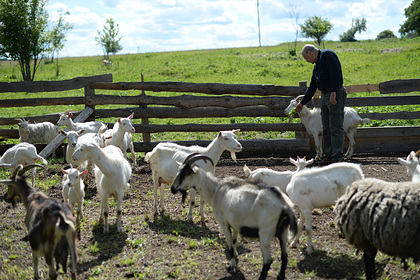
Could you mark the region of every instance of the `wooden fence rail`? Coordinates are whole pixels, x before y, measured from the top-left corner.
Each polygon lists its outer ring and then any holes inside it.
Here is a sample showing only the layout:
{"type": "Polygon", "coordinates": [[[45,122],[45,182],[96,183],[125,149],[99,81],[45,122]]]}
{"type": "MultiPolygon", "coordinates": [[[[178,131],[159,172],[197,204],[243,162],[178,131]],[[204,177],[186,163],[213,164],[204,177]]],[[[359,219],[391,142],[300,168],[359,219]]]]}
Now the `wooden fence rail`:
{"type": "MultiPolygon", "coordinates": [[[[157,143],[147,141],[150,137],[150,133],[169,132],[192,132],[215,131],[238,128],[244,131],[296,131],[297,139],[251,140],[243,141],[244,151],[292,151],[298,149],[302,151],[313,150],[313,142],[310,142],[303,126],[297,123],[280,123],[276,124],[256,123],[211,124],[157,125],[148,124],[149,118],[221,118],[244,117],[286,117],[283,111],[293,97],[304,93],[306,86],[303,82],[299,86],[253,85],[205,83],[161,82],[126,82],[112,83],[112,74],[92,77],[80,77],[65,81],[43,82],[0,83],[0,93],[5,97],[12,92],[51,92],[84,88],[84,96],[52,98],[8,99],[0,99],[0,108],[39,106],[80,105],[90,108],[88,120],[126,116],[130,112],[134,112],[135,119],[141,119],[143,124],[134,124],[137,133],[142,133],[145,142],[135,142],[135,151],[140,152],[150,151],[157,143]],[[200,96],[183,94],[171,97],[148,95],[144,91],[161,92],[200,93],[200,96]],[[107,95],[99,94],[94,90],[121,91],[132,91],[132,95],[107,95]],[[125,107],[113,109],[101,109],[101,105],[125,105],[125,107]],[[134,92],[141,91],[141,95],[134,92]]],[[[345,86],[348,93],[347,106],[353,107],[407,105],[420,105],[420,95],[384,96],[384,94],[403,93],[420,91],[420,79],[390,81],[378,84],[345,86]],[[357,98],[351,97],[352,92],[379,92],[380,96],[357,98]]],[[[382,151],[398,152],[416,149],[413,145],[420,144],[420,126],[405,127],[359,128],[356,138],[356,152],[373,152],[382,151]]],[[[359,115],[375,120],[398,119],[420,119],[420,110],[412,112],[403,111],[388,113],[371,112],[359,115]]],[[[48,121],[56,123],[58,119],[58,113],[40,116],[19,116],[34,122],[48,121]]],[[[17,129],[1,129],[0,138],[19,138],[17,129]]],[[[15,117],[5,118],[0,116],[0,126],[17,125],[15,117]]],[[[184,145],[195,144],[207,145],[208,141],[181,141],[184,145]]],[[[315,98],[308,106],[319,106],[319,99],[315,98]]],[[[82,112],[74,112],[76,118],[82,112]]],[[[4,147],[0,147],[0,152],[4,151],[4,147]]]]}

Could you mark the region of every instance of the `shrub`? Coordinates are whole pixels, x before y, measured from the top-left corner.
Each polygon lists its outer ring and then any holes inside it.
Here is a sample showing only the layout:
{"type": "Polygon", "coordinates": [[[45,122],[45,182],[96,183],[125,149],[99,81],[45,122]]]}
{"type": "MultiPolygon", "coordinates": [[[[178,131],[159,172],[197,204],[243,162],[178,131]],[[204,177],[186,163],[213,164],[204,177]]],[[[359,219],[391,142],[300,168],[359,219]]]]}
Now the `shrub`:
{"type": "Polygon", "coordinates": [[[379,40],[389,38],[396,38],[396,37],[392,31],[390,30],[385,30],[383,31],[378,34],[376,39],[379,40]]]}

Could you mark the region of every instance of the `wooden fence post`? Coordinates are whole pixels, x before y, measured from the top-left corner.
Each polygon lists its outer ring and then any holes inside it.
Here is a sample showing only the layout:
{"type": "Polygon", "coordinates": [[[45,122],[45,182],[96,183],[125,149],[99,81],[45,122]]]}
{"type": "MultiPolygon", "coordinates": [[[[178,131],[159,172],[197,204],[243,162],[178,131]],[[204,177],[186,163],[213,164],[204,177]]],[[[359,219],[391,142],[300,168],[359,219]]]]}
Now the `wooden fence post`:
{"type": "MultiPolygon", "coordinates": [[[[143,138],[143,142],[150,142],[151,140],[150,133],[146,132],[143,132],[142,134],[143,138]]],[[[149,122],[148,118],[142,118],[141,120],[141,124],[149,124],[149,122]]],[[[144,77],[142,73],[141,74],[141,82],[144,82],[144,77]]],[[[147,108],[147,105],[141,105],[138,107],[143,108],[147,108]]],[[[145,92],[143,89],[141,95],[145,96],[145,92]]]]}

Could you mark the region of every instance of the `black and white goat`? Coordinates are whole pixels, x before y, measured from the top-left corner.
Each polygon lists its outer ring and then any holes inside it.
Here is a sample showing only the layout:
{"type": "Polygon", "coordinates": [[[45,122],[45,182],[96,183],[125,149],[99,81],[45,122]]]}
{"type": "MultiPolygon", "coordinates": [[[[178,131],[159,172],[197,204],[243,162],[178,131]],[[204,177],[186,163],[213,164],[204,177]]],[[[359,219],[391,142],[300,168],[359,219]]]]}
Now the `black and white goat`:
{"type": "Polygon", "coordinates": [[[258,237],[263,255],[263,268],[259,279],[266,278],[272,262],[270,244],[273,237],[277,237],[280,242],[281,250],[281,269],[277,279],[284,279],[287,262],[287,243],[289,226],[295,234],[297,229],[296,218],[292,208],[292,203],[278,188],[261,184],[254,184],[248,181],[235,177],[229,177],[222,179],[216,178],[213,173],[202,169],[195,164],[197,160],[206,160],[212,162],[210,157],[203,155],[195,155],[188,158],[180,166],[170,189],[174,194],[180,191],[184,197],[187,190],[193,187],[199,192],[201,196],[212,208],[215,216],[226,238],[229,252],[230,265],[228,271],[232,273],[236,270],[238,255],[236,248],[236,242],[238,234],[249,237],[258,237]]]}
{"type": "Polygon", "coordinates": [[[28,235],[33,257],[34,278],[39,280],[38,257],[44,256],[49,267],[49,279],[56,279],[59,264],[61,264],[65,273],[69,251],[70,251],[71,267],[71,275],[72,279],[76,279],[76,264],[77,260],[76,249],[77,238],[76,233],[76,223],[71,206],[56,199],[49,197],[43,193],[35,190],[29,185],[24,175],[26,170],[36,167],[44,167],[40,165],[29,165],[23,168],[20,164],[9,180],[0,180],[0,184],[8,185],[8,190],[4,197],[5,201],[11,203],[13,207],[16,207],[16,201],[21,199],[27,211],[25,219],[25,224],[28,230],[28,235]],[[55,269],[53,261],[55,257],[57,263],[55,269]]]}

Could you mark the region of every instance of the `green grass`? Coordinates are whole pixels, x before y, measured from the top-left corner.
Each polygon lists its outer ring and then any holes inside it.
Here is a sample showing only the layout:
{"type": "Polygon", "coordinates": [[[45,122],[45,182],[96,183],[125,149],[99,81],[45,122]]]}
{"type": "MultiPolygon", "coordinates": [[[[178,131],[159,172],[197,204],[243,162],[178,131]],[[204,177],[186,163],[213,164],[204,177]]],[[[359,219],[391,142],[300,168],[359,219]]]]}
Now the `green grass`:
{"type": "MultiPolygon", "coordinates": [[[[59,58],[60,75],[56,77],[55,64],[41,63],[36,75],[36,79],[49,81],[70,79],[81,76],[88,76],[112,73],[114,82],[139,82],[143,73],[145,81],[174,81],[200,83],[259,84],[272,84],[286,86],[297,86],[300,81],[310,81],[313,65],[305,61],[301,55],[289,56],[289,43],[274,46],[171,52],[115,55],[111,58],[115,66],[107,68],[102,65],[102,56],[59,58]]],[[[390,80],[419,78],[420,69],[420,38],[408,39],[371,40],[354,42],[325,42],[325,48],[330,48],[337,52],[342,63],[345,85],[374,84],[390,80]]],[[[269,123],[288,122],[286,118],[261,117],[257,118],[232,117],[215,119],[150,119],[150,124],[217,123],[239,123],[248,122],[269,123]]],[[[49,106],[17,108],[1,108],[0,117],[32,116],[62,112],[67,109],[82,110],[84,105],[78,106],[49,106]]],[[[173,140],[187,140],[214,139],[214,133],[175,133],[157,133],[151,135],[152,141],[173,140]]],[[[48,93],[3,93],[2,98],[23,98],[84,96],[83,89],[68,91],[63,91],[48,93]]],[[[20,73],[15,62],[1,62],[0,67],[0,80],[4,82],[13,82],[20,81],[20,73]]],[[[419,106],[400,106],[357,108],[359,113],[368,112],[417,111],[419,106]]],[[[242,134],[243,139],[251,138],[255,139],[262,138],[294,137],[294,132],[280,135],[276,132],[247,132],[242,134]]],[[[386,121],[373,121],[370,126],[420,125],[420,120],[388,120],[386,121]]],[[[113,91],[97,90],[98,94],[132,95],[139,94],[141,91],[113,91]]],[[[170,96],[180,93],[160,92],[146,92],[151,95],[170,96]]],[[[359,93],[349,96],[379,96],[378,92],[371,93],[359,93]]],[[[142,141],[142,134],[135,134],[133,141],[142,141]]],[[[115,122],[117,119],[101,119],[105,122],[115,122]]],[[[296,48],[300,49],[306,42],[300,42],[296,48]]],[[[109,108],[112,106],[97,106],[97,108],[109,108]]],[[[136,118],[133,123],[141,123],[136,118]]],[[[17,126],[6,126],[5,129],[17,126]]]]}

